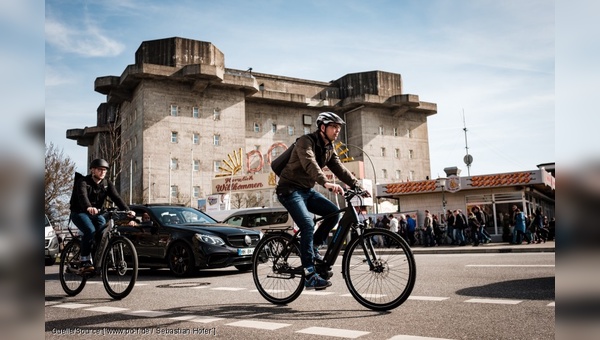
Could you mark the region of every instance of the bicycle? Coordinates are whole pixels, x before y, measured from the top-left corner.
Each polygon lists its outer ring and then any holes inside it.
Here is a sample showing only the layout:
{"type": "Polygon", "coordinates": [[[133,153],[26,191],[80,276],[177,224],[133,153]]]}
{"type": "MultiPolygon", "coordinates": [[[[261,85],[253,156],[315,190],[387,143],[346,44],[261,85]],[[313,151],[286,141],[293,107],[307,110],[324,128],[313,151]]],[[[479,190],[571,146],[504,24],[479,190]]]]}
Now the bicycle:
{"type": "MultiPolygon", "coordinates": [[[[333,274],[331,270],[336,261],[350,232],[352,237],[345,247],[342,262],[342,275],[351,294],[360,304],[372,310],[385,311],[398,307],[411,295],[416,279],[416,265],[411,249],[401,236],[388,230],[376,228],[367,229],[365,224],[359,221],[358,215],[351,202],[352,197],[360,197],[365,193],[358,190],[348,190],[343,194],[348,206],[330,215],[319,218],[315,222],[337,214],[343,215],[333,236],[329,242],[323,262],[315,265],[316,272],[325,279],[329,279],[333,274]],[[378,244],[376,240],[389,239],[389,244],[378,244]]],[[[300,232],[293,235],[285,231],[267,231],[256,247],[253,256],[253,279],[259,293],[269,302],[281,305],[290,303],[299,297],[304,288],[305,275],[300,258],[300,232]]]]}
{"type": "Polygon", "coordinates": [[[91,272],[84,272],[80,266],[79,258],[81,247],[81,239],[77,236],[72,234],[72,239],[64,248],[60,256],[59,277],[62,288],[69,296],[75,296],[83,290],[88,279],[101,275],[106,292],[114,299],[121,299],[126,297],[132,290],[137,279],[138,269],[138,259],[136,250],[132,242],[120,234],[115,224],[115,218],[120,215],[128,213],[123,211],[109,210],[104,213],[107,217],[107,223],[101,231],[97,231],[93,240],[97,241],[98,233],[102,232],[100,242],[95,242],[92,248],[92,256],[95,269],[91,272]]]}

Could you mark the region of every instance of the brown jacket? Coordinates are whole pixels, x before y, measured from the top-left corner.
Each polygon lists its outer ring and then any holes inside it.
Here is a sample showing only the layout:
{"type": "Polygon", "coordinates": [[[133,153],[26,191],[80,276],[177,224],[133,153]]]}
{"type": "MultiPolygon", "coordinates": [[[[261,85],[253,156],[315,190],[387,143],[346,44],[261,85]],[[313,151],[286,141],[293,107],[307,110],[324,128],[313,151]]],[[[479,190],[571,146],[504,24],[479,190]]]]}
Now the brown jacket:
{"type": "Polygon", "coordinates": [[[349,186],[354,186],[358,184],[358,180],[349,172],[341,162],[333,147],[330,145],[326,147],[324,142],[317,131],[309,135],[303,135],[296,141],[296,145],[288,163],[282,171],[278,184],[278,189],[285,189],[292,190],[313,188],[316,182],[323,187],[328,181],[322,170],[323,167],[328,167],[330,171],[334,173],[336,177],[349,186]]]}

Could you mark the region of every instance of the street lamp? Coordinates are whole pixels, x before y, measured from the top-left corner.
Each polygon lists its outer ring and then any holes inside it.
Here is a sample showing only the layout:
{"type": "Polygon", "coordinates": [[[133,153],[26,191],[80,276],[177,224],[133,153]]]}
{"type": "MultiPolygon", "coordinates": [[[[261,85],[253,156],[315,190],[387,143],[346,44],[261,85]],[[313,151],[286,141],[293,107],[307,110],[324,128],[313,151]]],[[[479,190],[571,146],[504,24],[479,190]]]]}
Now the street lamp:
{"type": "Polygon", "coordinates": [[[373,193],[374,202],[375,208],[375,213],[377,216],[378,212],[377,189],[377,184],[376,173],[374,165],[369,155],[361,148],[355,145],[349,144],[345,144],[346,146],[355,148],[362,152],[367,158],[369,161],[372,167],[374,180],[373,193]]]}
{"type": "Polygon", "coordinates": [[[446,205],[445,194],[446,178],[438,178],[437,181],[438,181],[438,185],[441,187],[442,191],[442,216],[445,214],[446,210],[446,205]]]}

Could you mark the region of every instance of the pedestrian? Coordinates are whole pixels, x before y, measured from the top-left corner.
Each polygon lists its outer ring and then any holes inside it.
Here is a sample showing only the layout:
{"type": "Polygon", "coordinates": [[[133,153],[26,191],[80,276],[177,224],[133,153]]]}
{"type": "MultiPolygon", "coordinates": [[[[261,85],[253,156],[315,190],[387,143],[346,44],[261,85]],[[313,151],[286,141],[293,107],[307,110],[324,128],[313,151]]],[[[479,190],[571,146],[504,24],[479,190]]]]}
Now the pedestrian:
{"type": "Polygon", "coordinates": [[[481,243],[490,243],[491,241],[491,235],[489,235],[485,229],[486,223],[486,217],[482,210],[481,210],[479,206],[476,206],[472,207],[471,211],[474,215],[479,225],[478,232],[478,241],[481,243]]]}
{"type": "Polygon", "coordinates": [[[424,227],[424,235],[423,239],[424,241],[424,245],[427,247],[432,247],[436,245],[435,238],[435,236],[433,226],[433,218],[429,210],[425,210],[424,227]]]}
{"type": "Polygon", "coordinates": [[[468,221],[468,225],[470,228],[473,242],[473,246],[478,246],[479,244],[479,234],[480,236],[479,230],[481,226],[478,220],[473,212],[472,211],[469,215],[468,221]]]}
{"type": "Polygon", "coordinates": [[[450,244],[453,245],[458,245],[458,243],[456,239],[455,224],[455,217],[452,211],[451,210],[447,210],[446,218],[447,228],[447,235],[450,239],[450,244]]]}
{"type": "Polygon", "coordinates": [[[411,247],[415,245],[416,241],[415,238],[416,224],[416,220],[409,214],[407,214],[407,235],[409,243],[411,247]]]}
{"type": "Polygon", "coordinates": [[[522,244],[522,237],[527,238],[529,243],[531,243],[526,234],[526,218],[524,213],[514,204],[512,208],[513,210],[513,221],[514,227],[512,244],[522,244]]]}
{"type": "Polygon", "coordinates": [[[454,211],[455,224],[454,222],[455,230],[456,240],[459,246],[464,246],[466,245],[465,240],[464,231],[466,227],[466,221],[463,216],[462,212],[458,209],[454,211]]]}

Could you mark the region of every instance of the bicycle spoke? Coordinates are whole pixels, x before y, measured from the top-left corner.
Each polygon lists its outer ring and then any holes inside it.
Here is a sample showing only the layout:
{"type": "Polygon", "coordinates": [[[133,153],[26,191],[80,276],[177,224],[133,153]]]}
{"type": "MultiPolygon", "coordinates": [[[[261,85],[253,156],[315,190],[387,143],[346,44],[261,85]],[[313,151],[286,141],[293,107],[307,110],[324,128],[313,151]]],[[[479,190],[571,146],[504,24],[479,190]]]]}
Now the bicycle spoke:
{"type": "Polygon", "coordinates": [[[133,288],[137,277],[138,264],[137,259],[137,254],[133,245],[130,241],[124,238],[113,238],[110,242],[108,247],[103,256],[102,267],[103,280],[105,288],[111,297],[118,299],[123,298],[129,294],[133,288]]]}

